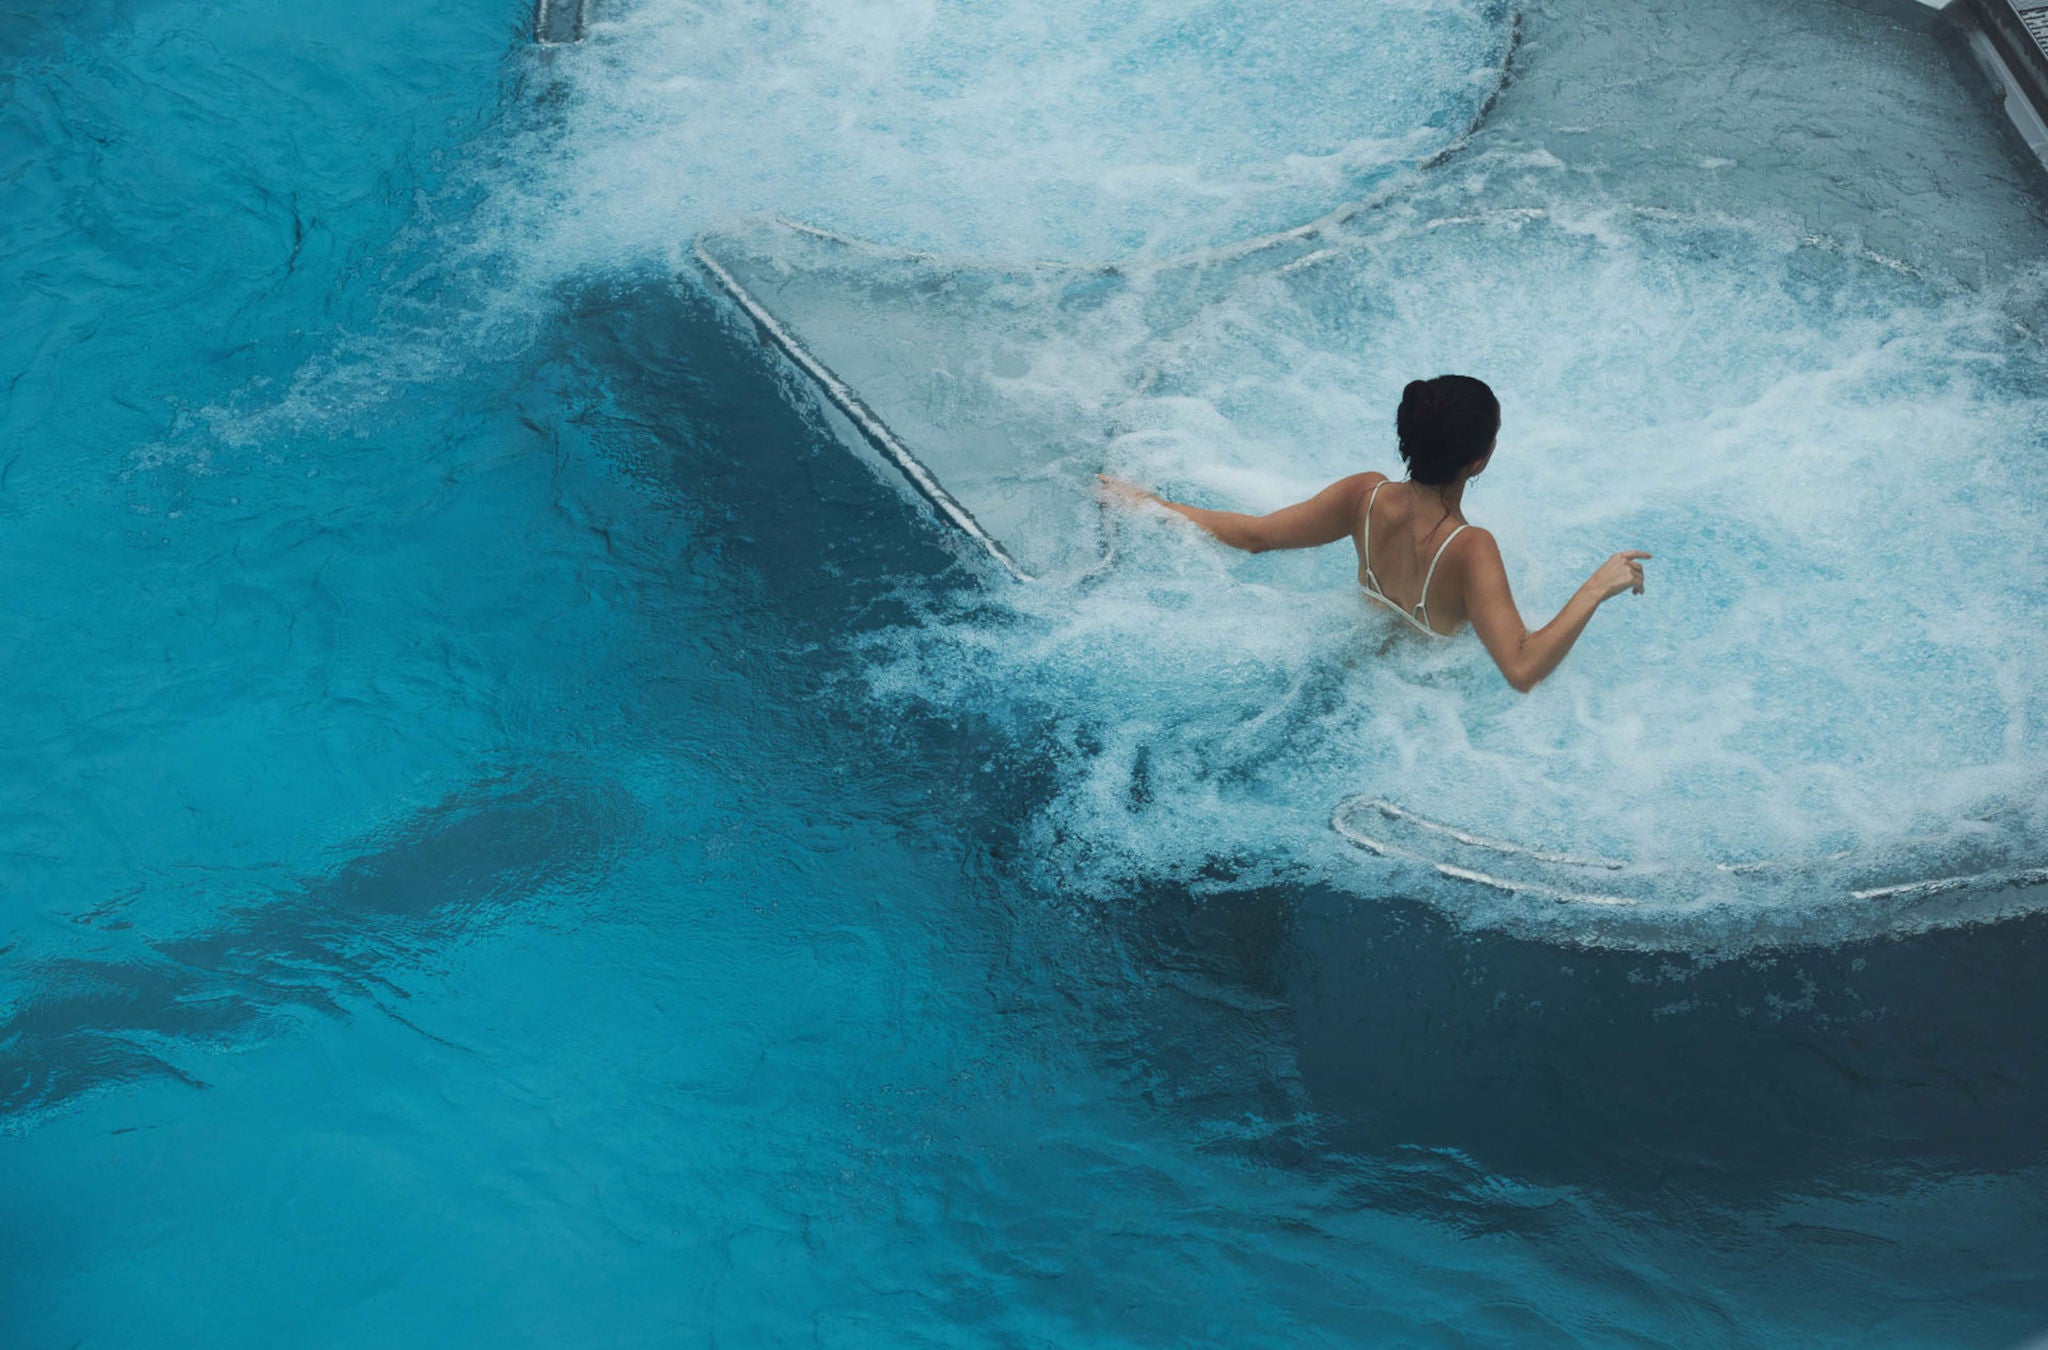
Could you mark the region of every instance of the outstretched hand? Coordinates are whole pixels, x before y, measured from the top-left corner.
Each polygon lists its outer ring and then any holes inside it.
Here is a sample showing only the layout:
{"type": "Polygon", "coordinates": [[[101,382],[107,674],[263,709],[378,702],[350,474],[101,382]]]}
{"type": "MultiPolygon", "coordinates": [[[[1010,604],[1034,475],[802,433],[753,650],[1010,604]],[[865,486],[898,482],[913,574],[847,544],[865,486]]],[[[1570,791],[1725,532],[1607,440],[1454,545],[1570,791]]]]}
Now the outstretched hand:
{"type": "Polygon", "coordinates": [[[1133,507],[1160,500],[1154,494],[1127,481],[1105,473],[1097,473],[1095,495],[1107,505],[1133,507]]]}
{"type": "Polygon", "coordinates": [[[1627,590],[1638,595],[1643,594],[1645,578],[1643,562],[1653,557],[1650,553],[1638,550],[1626,550],[1612,555],[1596,569],[1589,583],[1596,591],[1598,599],[1603,602],[1627,590]]]}

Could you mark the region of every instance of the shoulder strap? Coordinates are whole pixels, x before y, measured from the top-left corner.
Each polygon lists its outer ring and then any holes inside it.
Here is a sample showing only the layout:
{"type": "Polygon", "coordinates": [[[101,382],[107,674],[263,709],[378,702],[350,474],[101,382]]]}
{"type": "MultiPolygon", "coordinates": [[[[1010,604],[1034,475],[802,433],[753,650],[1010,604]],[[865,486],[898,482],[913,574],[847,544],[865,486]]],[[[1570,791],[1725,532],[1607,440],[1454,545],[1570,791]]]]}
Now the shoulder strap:
{"type": "Polygon", "coordinates": [[[1457,536],[1470,527],[1469,522],[1459,526],[1450,533],[1437,550],[1427,571],[1417,607],[1425,623],[1428,623],[1427,598],[1434,573],[1444,553],[1457,536]]]}
{"type": "Polygon", "coordinates": [[[1370,556],[1370,542],[1371,512],[1379,490],[1391,480],[1382,478],[1381,482],[1375,485],[1369,494],[1362,534],[1364,567],[1367,575],[1373,582],[1374,588],[1379,589],[1370,556]]]}

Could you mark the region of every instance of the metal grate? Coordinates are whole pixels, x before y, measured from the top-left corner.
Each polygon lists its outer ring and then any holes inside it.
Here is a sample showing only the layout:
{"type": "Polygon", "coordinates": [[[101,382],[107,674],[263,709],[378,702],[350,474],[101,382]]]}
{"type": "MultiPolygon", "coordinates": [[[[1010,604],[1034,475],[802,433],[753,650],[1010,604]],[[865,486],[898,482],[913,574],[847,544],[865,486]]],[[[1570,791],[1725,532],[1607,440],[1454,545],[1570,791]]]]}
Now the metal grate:
{"type": "Polygon", "coordinates": [[[1965,0],[1977,20],[1979,32],[1972,38],[1973,46],[1981,47],[1980,57],[1988,62],[2006,97],[2007,110],[2036,153],[2048,164],[2048,0],[1965,0]]]}
{"type": "Polygon", "coordinates": [[[2018,9],[2020,20],[2044,55],[2048,55],[2048,2],[2038,7],[2018,9]]]}
{"type": "Polygon", "coordinates": [[[584,34],[586,0],[536,0],[533,19],[534,42],[543,45],[563,45],[580,41],[584,34]]]}

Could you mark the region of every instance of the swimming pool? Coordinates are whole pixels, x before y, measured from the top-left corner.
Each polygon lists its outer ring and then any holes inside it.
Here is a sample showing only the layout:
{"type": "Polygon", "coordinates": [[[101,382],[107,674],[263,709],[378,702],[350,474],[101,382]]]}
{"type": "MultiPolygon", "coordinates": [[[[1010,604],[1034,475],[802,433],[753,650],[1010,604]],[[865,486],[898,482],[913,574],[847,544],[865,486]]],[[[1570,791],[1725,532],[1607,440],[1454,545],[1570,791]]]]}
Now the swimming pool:
{"type": "MultiPolygon", "coordinates": [[[[342,12],[81,2],[8,14],[6,289],[3,512],[11,733],[0,746],[7,1343],[1768,1344],[2011,1345],[2044,1326],[2040,919],[1869,932],[1791,888],[1746,916],[1673,907],[1614,942],[1359,854],[1328,828],[1338,799],[1373,790],[1449,820],[1679,862],[1874,848],[2031,861],[2038,793],[2039,187],[1940,40],[1839,5],[1328,5],[1288,24],[1264,7],[598,5],[583,46],[534,52],[517,7],[342,12]],[[1640,611],[1605,615],[1555,684],[1511,707],[1463,653],[1381,653],[1326,559],[1223,560],[1164,534],[1121,531],[1116,566],[1083,586],[1003,585],[867,465],[693,267],[692,237],[775,211],[945,259],[951,287],[882,313],[908,354],[991,351],[948,401],[864,393],[937,427],[1030,427],[1190,489],[1261,503],[1382,450],[1388,392],[1411,366],[1503,368],[1510,422],[1488,511],[1533,602],[1622,530],[1655,537],[1661,568],[1640,611]],[[1361,199],[1381,202],[1272,268],[1185,263],[1361,199]],[[1047,298],[1029,267],[1109,262],[1123,288],[1047,298]],[[1458,139],[1496,85],[1518,23],[1512,78],[1469,144],[1458,139]]],[[[789,301],[826,306],[874,277],[824,270],[789,301]]]]}

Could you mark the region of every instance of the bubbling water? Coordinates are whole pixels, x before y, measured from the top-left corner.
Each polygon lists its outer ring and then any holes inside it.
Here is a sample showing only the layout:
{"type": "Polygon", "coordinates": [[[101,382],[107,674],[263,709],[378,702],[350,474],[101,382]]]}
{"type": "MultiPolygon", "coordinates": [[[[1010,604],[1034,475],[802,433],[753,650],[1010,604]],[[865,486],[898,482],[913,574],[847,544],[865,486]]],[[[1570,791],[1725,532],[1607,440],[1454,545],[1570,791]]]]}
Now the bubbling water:
{"type": "Polygon", "coordinates": [[[700,227],[742,213],[780,211],[877,241],[985,256],[1107,259],[1208,245],[1298,223],[1351,198],[1393,169],[1437,150],[1465,128],[1497,82],[1509,35],[1508,12],[1498,0],[1302,0],[1284,7],[1230,0],[1129,0],[1113,5],[977,0],[711,0],[605,9],[582,50],[560,53],[571,78],[563,123],[548,132],[566,171],[549,183],[551,256],[658,255],[700,227]]]}
{"type": "MultiPolygon", "coordinates": [[[[1037,823],[1061,883],[1098,890],[1164,874],[1194,883],[1217,866],[1354,883],[1385,868],[1332,842],[1330,808],[1361,792],[1510,838],[1696,872],[1729,863],[1889,854],[1909,875],[2030,862],[2048,761],[2048,556],[2034,506],[2048,490],[2048,393],[2038,341],[2018,322],[2039,288],[1966,291],[1768,224],[1584,206],[1452,217],[1390,212],[1311,263],[1243,280],[1190,322],[1125,352],[1140,392],[1112,409],[1111,466],[1184,497],[1260,511],[1366,467],[1396,472],[1390,415],[1408,377],[1466,370],[1490,378],[1506,406],[1500,453],[1467,495],[1467,512],[1497,535],[1526,615],[1541,623],[1609,551],[1637,546],[1654,552],[1648,595],[1609,602],[1559,673],[1527,699],[1509,692],[1475,642],[1418,642],[1363,605],[1348,548],[1246,559],[1160,519],[1125,520],[1119,567],[1082,590],[1018,588],[999,622],[957,614],[896,634],[878,665],[877,689],[938,704],[1013,705],[1020,736],[1043,721],[1060,727],[1062,786],[1037,823]]],[[[1478,894],[1459,904],[1505,912],[1527,900],[1478,894]]],[[[1701,900],[1653,890],[1644,900],[1682,909],[1701,900]]]]}
{"type": "MultiPolygon", "coordinates": [[[[1114,269],[959,266],[870,315],[868,288],[768,256],[778,296],[884,367],[858,391],[900,428],[993,430],[976,444],[1058,448],[1058,465],[982,463],[987,484],[1090,458],[1183,496],[1255,510],[1279,505],[1359,468],[1395,469],[1390,414],[1407,379],[1452,370],[1487,377],[1507,407],[1501,452],[1467,506],[1499,539],[1526,614],[1540,623],[1611,550],[1651,549],[1650,594],[1609,604],[1559,674],[1526,700],[1507,691],[1474,642],[1417,643],[1364,607],[1344,551],[1243,559],[1157,519],[1123,518],[1117,566],[1087,582],[937,599],[925,622],[867,641],[877,696],[970,711],[1051,752],[1058,786],[1030,821],[1055,884],[1096,892],[1151,878],[1312,876],[1384,894],[1388,874],[1329,829],[1334,806],[1364,795],[1513,841],[1632,859],[1648,878],[1788,861],[1791,888],[1731,898],[1675,886],[1640,898],[1671,916],[1747,904],[1814,910],[1811,865],[1848,855],[1903,877],[2039,864],[2047,557],[2034,519],[2048,409],[2035,333],[2038,221],[1929,45],[1830,5],[1580,7],[1532,17],[1532,51],[1487,127],[1449,168],[1392,179],[1458,138],[1497,83],[1509,19],[1490,3],[1051,7],[956,2],[749,5],[729,1],[613,10],[583,49],[558,53],[559,116],[519,149],[525,172],[490,186],[523,267],[551,273],[681,257],[691,234],[745,212],[772,212],[946,258],[1112,260],[1114,269]],[[1770,79],[1798,115],[1719,96],[1730,63],[1758,44],[1795,53],[1770,79]],[[1375,187],[1378,205],[1268,251],[1200,251],[1308,220],[1375,187]],[[1808,58],[1858,72],[1859,96],[1809,92],[1808,58]],[[1654,51],[1667,79],[1615,83],[1613,69],[1654,51]],[[1787,118],[1827,132],[1786,142],[1787,118]]],[[[1505,922],[1522,900],[1472,894],[1467,912],[1505,922]]]]}

